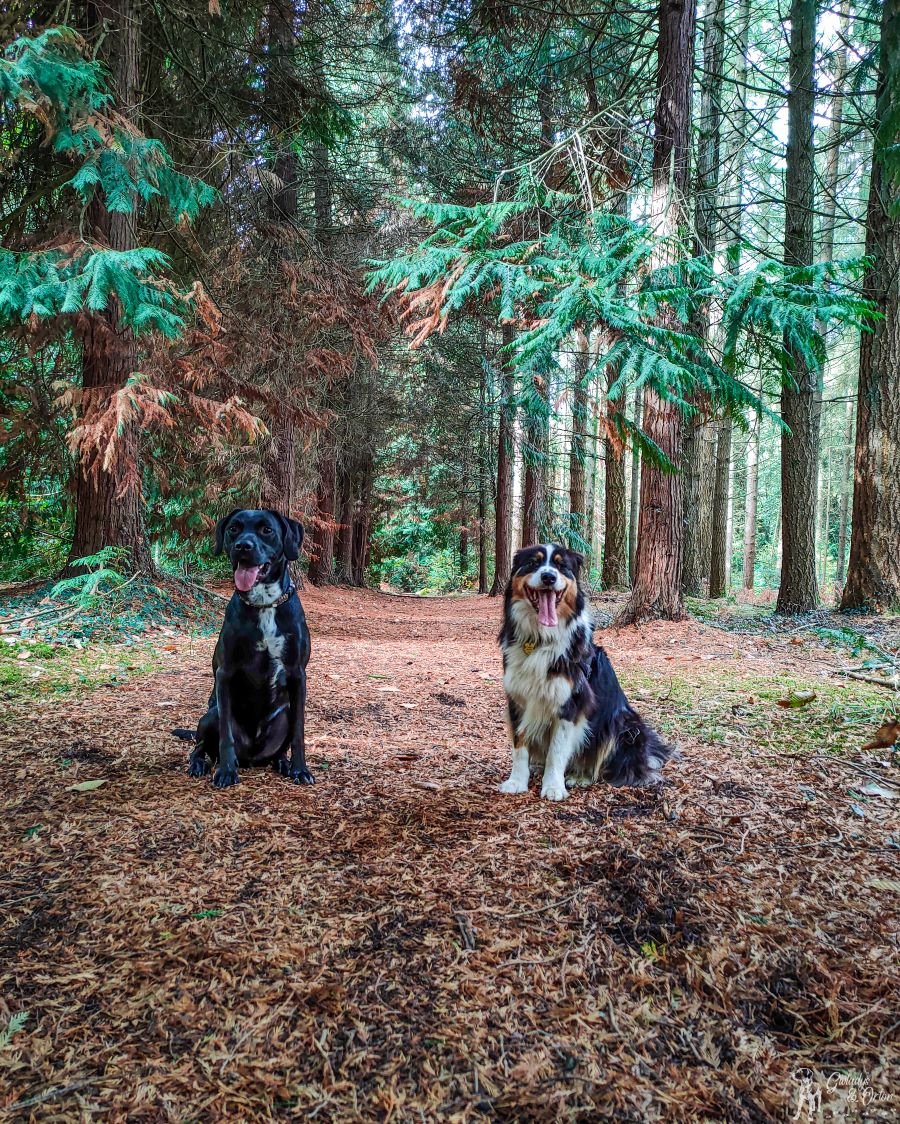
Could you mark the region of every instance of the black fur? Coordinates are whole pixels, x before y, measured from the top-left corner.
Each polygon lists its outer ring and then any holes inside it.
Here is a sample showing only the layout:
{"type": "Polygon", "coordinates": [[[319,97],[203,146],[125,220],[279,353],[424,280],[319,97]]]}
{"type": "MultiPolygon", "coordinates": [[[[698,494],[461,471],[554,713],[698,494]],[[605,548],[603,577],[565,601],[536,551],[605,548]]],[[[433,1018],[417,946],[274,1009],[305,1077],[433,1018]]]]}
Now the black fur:
{"type": "Polygon", "coordinates": [[[178,728],[172,732],[181,739],[197,741],[188,765],[189,776],[204,776],[217,764],[212,783],[220,789],[238,783],[238,766],[270,764],[277,772],[299,784],[315,783],[305,761],[304,721],[307,683],[306,672],[311,646],[303,608],[295,590],[280,604],[273,603],[292,589],[287,562],[298,558],[303,539],[303,525],[276,512],[239,509],[220,519],[215,531],[215,554],[227,550],[234,570],[239,564],[264,567],[264,575],[246,595],[236,591],[229,602],[213,659],[214,685],[205,715],[200,719],[196,733],[178,728]],[[253,605],[254,594],[269,592],[272,604],[253,605]],[[262,613],[266,614],[267,631],[262,630],[262,613]]]}

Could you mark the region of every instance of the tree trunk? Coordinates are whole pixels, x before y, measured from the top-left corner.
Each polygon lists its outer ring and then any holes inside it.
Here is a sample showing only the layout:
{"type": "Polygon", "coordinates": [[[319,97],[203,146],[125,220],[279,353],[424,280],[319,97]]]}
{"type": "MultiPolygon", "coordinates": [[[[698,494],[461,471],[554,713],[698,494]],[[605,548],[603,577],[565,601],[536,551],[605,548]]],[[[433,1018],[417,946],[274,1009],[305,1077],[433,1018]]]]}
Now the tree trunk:
{"type": "Polygon", "coordinates": [[[882,315],[861,338],[857,411],[854,493],[849,566],[840,608],[878,610],[900,607],[900,392],[900,222],[895,211],[897,191],[883,165],[884,154],[900,141],[896,110],[892,100],[889,80],[900,71],[900,1],[885,0],[882,13],[876,121],[878,128],[872,166],[867,217],[866,253],[870,263],[864,279],[864,290],[882,315]]]}
{"type": "MultiPolygon", "coordinates": [[[[116,436],[116,454],[109,468],[102,467],[103,451],[81,454],[75,467],[76,508],[74,533],[67,570],[75,559],[97,554],[104,547],[121,548],[126,554],[115,566],[126,571],[151,573],[154,569],[143,518],[139,432],[136,422],[128,422],[116,436]]],[[[82,378],[83,396],[80,408],[82,422],[113,408],[112,397],[123,390],[138,365],[136,344],[132,331],[120,324],[120,304],[113,298],[105,311],[89,315],[82,337],[82,378]]],[[[140,6],[138,0],[107,0],[89,5],[89,20],[99,45],[99,53],[109,70],[115,109],[130,123],[138,122],[140,97],[140,6]]],[[[137,215],[107,211],[98,195],[88,207],[87,219],[94,241],[118,251],[135,249],[137,215]]]]}
{"type": "MultiPolygon", "coordinates": [[[[781,394],[781,414],[789,430],[781,438],[782,550],[782,571],[776,611],[786,615],[812,611],[819,604],[815,554],[816,490],[819,449],[818,375],[808,367],[801,353],[786,339],[787,368],[781,394]]],[[[814,201],[814,144],[813,121],[815,96],[813,73],[816,20],[816,0],[792,0],[789,64],[788,133],[785,180],[785,263],[798,266],[809,265],[814,261],[813,215],[814,201]]]]}
{"type": "Polygon", "coordinates": [[[350,466],[345,466],[340,474],[339,524],[336,537],[336,577],[338,581],[352,583],[352,553],[355,504],[353,473],[350,466]]]}
{"type": "Polygon", "coordinates": [[[730,417],[724,417],[719,421],[718,429],[711,539],[709,598],[714,599],[725,596],[727,589],[727,533],[729,477],[733,425],[730,417]]]}
{"type": "Polygon", "coordinates": [[[311,537],[313,541],[308,570],[309,581],[316,585],[324,585],[334,581],[335,510],[336,500],[336,451],[333,434],[327,426],[319,434],[319,454],[317,460],[318,481],[316,499],[317,521],[311,537]]]}
{"type": "MultiPolygon", "coordinates": [[[[626,491],[624,453],[607,435],[604,448],[605,464],[605,524],[601,584],[604,589],[620,590],[627,588],[628,582],[626,566],[627,551],[626,538],[626,491]]],[[[607,371],[607,386],[612,386],[619,374],[614,364],[609,364],[607,371]]],[[[612,404],[607,398],[607,409],[612,409],[612,404]]]]}
{"type": "Polygon", "coordinates": [[[488,594],[488,568],[487,518],[489,483],[488,441],[487,387],[486,383],[487,375],[484,359],[486,352],[486,333],[483,324],[480,330],[480,347],[479,354],[481,358],[479,392],[478,449],[478,548],[479,552],[478,573],[478,594],[488,594]]]}
{"type": "Polygon", "coordinates": [[[289,514],[292,506],[296,443],[294,418],[286,414],[277,414],[269,419],[268,423],[270,434],[265,456],[261,488],[261,503],[263,507],[289,514]]]}
{"type": "MultiPolygon", "coordinates": [[[[689,182],[691,97],[694,45],[694,5],[683,0],[661,0],[659,10],[659,37],[651,209],[653,224],[663,237],[653,265],[661,267],[675,260],[679,251],[677,241],[688,224],[686,201],[689,182]]],[[[681,586],[683,557],[683,525],[681,473],[667,473],[644,457],[643,461],[635,579],[631,597],[618,623],[635,623],[653,617],[680,619],[684,616],[681,586]]],[[[644,398],[644,431],[676,466],[681,459],[681,415],[677,405],[662,398],[648,385],[644,398]]],[[[657,315],[657,324],[672,329],[678,326],[673,310],[664,306],[657,315]]]]}
{"type": "MultiPolygon", "coordinates": [[[[640,482],[641,462],[640,451],[637,445],[633,443],[631,451],[630,482],[629,530],[628,537],[628,577],[629,583],[633,582],[635,571],[635,566],[640,496],[640,482]]],[[[640,427],[642,420],[642,402],[640,390],[635,390],[633,405],[633,417],[635,426],[640,427]]]]}
{"type": "Polygon", "coordinates": [[[761,418],[757,413],[754,417],[747,445],[747,478],[745,498],[745,512],[743,554],[743,588],[749,591],[754,589],[755,575],[759,466],[759,450],[761,418]]]}
{"type": "MultiPolygon", "coordinates": [[[[496,596],[503,593],[510,577],[512,538],[512,503],[514,459],[515,403],[515,378],[511,357],[507,351],[501,358],[503,370],[498,432],[497,475],[495,510],[495,569],[491,595],[496,596]]],[[[503,346],[511,348],[514,340],[514,331],[511,325],[504,325],[502,331],[503,346]]]]}
{"type": "Polygon", "coordinates": [[[589,342],[586,334],[579,330],[577,334],[578,351],[574,373],[574,387],[572,411],[572,437],[570,449],[569,470],[570,546],[577,550],[589,552],[587,506],[586,458],[589,433],[590,417],[588,382],[590,363],[589,342]]]}
{"type": "Polygon", "coordinates": [[[544,541],[547,518],[548,466],[548,431],[549,411],[547,399],[547,384],[543,375],[531,375],[532,385],[528,403],[525,408],[523,453],[524,465],[522,533],[521,545],[525,546],[544,541]]]}
{"type": "Polygon", "coordinates": [[[843,458],[843,475],[841,488],[839,512],[839,528],[835,580],[836,594],[839,600],[842,595],[845,575],[849,506],[853,457],[854,423],[853,398],[848,394],[845,406],[845,424],[843,458]]]}

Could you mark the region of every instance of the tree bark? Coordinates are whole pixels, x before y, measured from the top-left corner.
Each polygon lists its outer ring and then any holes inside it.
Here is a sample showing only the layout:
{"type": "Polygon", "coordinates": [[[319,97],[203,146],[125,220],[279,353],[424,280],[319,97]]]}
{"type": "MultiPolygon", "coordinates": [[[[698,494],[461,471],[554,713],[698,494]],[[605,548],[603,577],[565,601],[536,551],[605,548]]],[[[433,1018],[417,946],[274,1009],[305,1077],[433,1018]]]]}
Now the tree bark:
{"type": "MultiPolygon", "coordinates": [[[[512,538],[512,508],[515,414],[515,377],[510,355],[507,351],[501,358],[503,372],[498,431],[497,476],[495,511],[495,569],[491,595],[496,596],[503,593],[510,577],[512,538]]],[[[514,341],[514,331],[511,325],[503,325],[502,332],[503,345],[510,348],[514,341]]]]}
{"type": "MultiPolygon", "coordinates": [[[[601,584],[604,589],[622,590],[627,588],[626,499],[624,452],[607,435],[604,448],[605,468],[605,524],[601,584]]],[[[612,386],[618,375],[615,365],[609,364],[607,371],[608,386],[612,386]]],[[[612,404],[607,398],[607,409],[611,409],[612,404]]]]}
{"type": "Polygon", "coordinates": [[[727,590],[727,534],[729,478],[733,425],[730,417],[723,417],[718,424],[717,444],[711,537],[709,597],[713,599],[724,597],[727,590]]]}
{"type": "MultiPolygon", "coordinates": [[[[628,570],[629,584],[634,580],[639,511],[641,460],[640,451],[637,445],[632,444],[630,474],[630,496],[629,519],[628,548],[628,570]]],[[[633,416],[635,426],[640,427],[642,420],[642,401],[640,390],[635,390],[633,405],[633,416]]]]}
{"type": "Polygon", "coordinates": [[[547,398],[547,384],[543,375],[532,375],[532,389],[529,403],[525,408],[523,454],[524,466],[522,534],[521,545],[525,546],[544,541],[547,518],[548,466],[548,426],[549,414],[547,398]]]}
{"type": "Polygon", "coordinates": [[[316,499],[317,524],[312,531],[313,548],[311,552],[308,571],[309,580],[315,585],[325,585],[335,580],[334,563],[336,487],[336,447],[330,427],[326,426],[319,435],[319,454],[317,460],[318,481],[316,499]]]}
{"type": "Polygon", "coordinates": [[[847,556],[847,536],[849,517],[850,490],[852,485],[852,473],[854,446],[854,417],[853,398],[848,394],[845,406],[845,424],[843,458],[842,456],[843,470],[839,510],[839,526],[835,580],[836,592],[839,601],[843,593],[847,556]]]}
{"type": "MultiPolygon", "coordinates": [[[[815,554],[816,492],[819,446],[818,376],[814,370],[810,370],[799,351],[786,339],[787,368],[781,394],[781,415],[789,430],[781,438],[782,548],[782,571],[776,611],[783,614],[798,614],[812,610],[819,604],[815,554]]],[[[785,183],[785,263],[797,266],[811,265],[814,259],[813,213],[814,203],[814,144],[813,121],[815,95],[813,74],[816,20],[816,0],[792,0],[789,60],[788,125],[785,183]]]]}
{"type": "MultiPolygon", "coordinates": [[[[103,451],[80,455],[75,468],[75,525],[67,569],[79,558],[94,555],[105,547],[122,548],[124,556],[115,566],[128,572],[152,573],[154,569],[144,523],[139,432],[136,422],[127,422],[116,437],[117,451],[109,468],[103,468],[103,451]]],[[[82,337],[82,386],[81,419],[86,422],[112,407],[112,396],[123,390],[137,367],[137,347],[132,331],[120,323],[121,308],[114,298],[105,311],[89,315],[82,337]]],[[[127,121],[136,124],[139,118],[140,90],[140,34],[141,14],[139,0],[104,0],[89,5],[89,23],[99,43],[99,54],[109,69],[115,108],[127,121]]],[[[137,213],[108,212],[98,195],[88,207],[87,221],[94,241],[119,252],[136,248],[137,213]]]]}
{"type": "Polygon", "coordinates": [[[484,359],[486,352],[486,332],[483,323],[480,329],[480,359],[479,405],[478,434],[478,549],[479,553],[478,572],[478,594],[488,594],[488,560],[487,521],[489,482],[488,444],[487,379],[486,365],[484,359]]]}
{"type": "MultiPolygon", "coordinates": [[[[686,203],[690,168],[691,85],[694,49],[694,5],[683,0],[660,0],[659,31],[651,216],[663,239],[654,264],[661,267],[674,259],[679,252],[677,241],[688,224],[686,203]]],[[[681,587],[684,531],[680,472],[667,473],[644,457],[643,461],[635,579],[631,598],[619,618],[619,623],[635,623],[650,618],[682,619],[684,613],[681,587]]],[[[645,392],[643,430],[677,466],[681,457],[681,415],[678,407],[648,387],[645,392]]],[[[678,325],[672,308],[663,307],[656,318],[661,327],[674,328],[678,325]]]]}
{"type": "Polygon", "coordinates": [[[747,443],[747,480],[745,498],[745,512],[743,554],[743,588],[749,591],[754,589],[757,534],[758,485],[759,477],[759,449],[761,418],[757,413],[753,420],[747,443]]]}
{"type": "Polygon", "coordinates": [[[575,366],[572,413],[572,437],[570,449],[569,468],[570,546],[576,550],[589,552],[587,506],[586,460],[590,421],[588,378],[590,363],[589,341],[585,333],[579,329],[577,333],[577,357],[575,366]]]}
{"type": "Polygon", "coordinates": [[[853,506],[849,565],[840,608],[876,610],[900,607],[900,396],[900,221],[896,216],[897,188],[883,164],[884,154],[900,140],[890,83],[900,68],[900,0],[885,0],[882,13],[876,118],[877,130],[868,202],[866,252],[870,262],[864,281],[864,292],[882,315],[861,338],[858,393],[853,506]]]}

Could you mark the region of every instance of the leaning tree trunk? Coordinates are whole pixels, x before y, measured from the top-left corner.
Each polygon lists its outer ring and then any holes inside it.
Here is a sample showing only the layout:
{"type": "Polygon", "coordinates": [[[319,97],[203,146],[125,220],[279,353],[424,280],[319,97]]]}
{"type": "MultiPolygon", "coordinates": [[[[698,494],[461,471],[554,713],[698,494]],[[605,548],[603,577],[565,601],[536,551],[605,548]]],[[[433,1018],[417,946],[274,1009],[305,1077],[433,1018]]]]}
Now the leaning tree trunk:
{"type": "Polygon", "coordinates": [[[479,353],[480,361],[478,442],[478,594],[488,594],[488,567],[487,519],[489,484],[488,443],[487,385],[487,372],[484,358],[486,351],[486,333],[483,324],[480,330],[480,344],[479,353]]]}
{"type": "MultiPolygon", "coordinates": [[[[510,351],[505,351],[501,357],[503,372],[498,431],[497,474],[495,509],[495,569],[491,595],[495,596],[503,593],[510,577],[512,542],[512,516],[515,410],[515,375],[510,351]]],[[[510,349],[514,340],[514,331],[511,325],[504,325],[502,331],[503,346],[510,349]]]]}
{"type": "MultiPolygon", "coordinates": [[[[689,182],[691,99],[695,25],[693,3],[682,0],[661,0],[659,10],[659,34],[651,215],[662,237],[654,264],[659,268],[671,262],[682,252],[679,243],[688,224],[686,201],[689,182]]],[[[681,586],[683,555],[683,520],[680,472],[666,472],[645,457],[643,461],[635,578],[631,598],[619,618],[619,623],[634,623],[653,617],[680,619],[684,614],[681,586]]],[[[648,386],[645,392],[643,431],[676,466],[681,458],[681,415],[677,405],[663,398],[648,386]]],[[[674,310],[665,305],[656,316],[660,327],[673,329],[678,326],[674,310]]]]}
{"type": "Polygon", "coordinates": [[[870,264],[865,276],[864,291],[882,316],[861,338],[850,559],[840,608],[878,610],[900,606],[900,396],[900,221],[897,217],[897,182],[883,166],[884,155],[900,143],[900,130],[890,88],[890,79],[900,71],[900,0],[885,0],[882,14],[878,89],[876,112],[878,126],[868,200],[866,251],[870,264]]]}
{"type": "MultiPolygon", "coordinates": [[[[815,554],[816,496],[819,449],[818,379],[816,371],[810,369],[800,351],[785,339],[786,368],[781,397],[781,415],[789,430],[781,435],[782,571],[776,611],[785,614],[797,614],[812,610],[819,604],[815,554]]],[[[816,0],[792,0],[789,63],[788,125],[785,183],[785,264],[806,267],[814,262],[813,210],[814,206],[814,141],[813,122],[815,95],[813,74],[816,20],[816,0]]]]}
{"type": "MultiPolygon", "coordinates": [[[[115,565],[130,571],[152,572],[153,565],[144,523],[141,486],[141,463],[138,426],[134,421],[126,423],[116,435],[116,451],[108,468],[103,465],[105,450],[86,450],[78,457],[75,469],[75,525],[68,566],[76,559],[96,554],[105,547],[122,548],[126,558],[115,565]]],[[[82,337],[82,382],[81,423],[89,425],[92,418],[114,408],[113,396],[124,393],[127,382],[138,367],[136,343],[132,331],[120,323],[121,308],[114,297],[105,311],[89,315],[82,337]]],[[[137,0],[105,0],[90,6],[94,33],[100,44],[99,53],[109,70],[116,111],[132,124],[138,121],[140,97],[140,9],[137,0]]],[[[87,221],[94,241],[117,252],[136,249],[136,213],[109,212],[97,196],[88,207],[87,221]]]]}
{"type": "Polygon", "coordinates": [[[580,329],[577,333],[577,355],[574,373],[574,386],[572,412],[572,436],[569,461],[570,525],[570,545],[581,551],[590,546],[588,538],[586,459],[590,420],[588,381],[590,364],[589,339],[580,329]]]}
{"type": "MultiPolygon", "coordinates": [[[[641,462],[640,450],[637,445],[633,443],[631,453],[630,478],[630,498],[628,540],[628,566],[629,584],[633,579],[635,571],[636,550],[639,512],[641,462]]],[[[633,419],[636,427],[640,427],[642,422],[642,399],[640,390],[635,390],[633,405],[633,419]]]]}

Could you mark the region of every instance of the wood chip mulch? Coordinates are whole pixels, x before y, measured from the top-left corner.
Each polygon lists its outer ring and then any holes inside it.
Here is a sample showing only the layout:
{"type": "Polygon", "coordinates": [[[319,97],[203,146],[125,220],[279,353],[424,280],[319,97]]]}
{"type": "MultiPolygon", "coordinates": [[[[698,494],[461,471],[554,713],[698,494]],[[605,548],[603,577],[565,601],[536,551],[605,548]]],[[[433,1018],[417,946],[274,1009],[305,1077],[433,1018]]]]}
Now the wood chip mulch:
{"type": "MultiPolygon", "coordinates": [[[[309,731],[315,788],[295,788],[266,771],[244,772],[239,787],[222,793],[185,775],[186,749],[167,730],[195,722],[209,690],[211,641],[182,640],[162,671],[81,697],[15,704],[0,733],[5,812],[0,827],[0,1119],[20,1121],[476,1121],[778,1121],[793,1118],[806,1080],[821,1089],[824,1120],[895,1120],[900,1106],[897,804],[884,800],[862,820],[847,799],[847,763],[760,755],[682,739],[666,785],[655,791],[578,790],[561,806],[495,792],[507,767],[495,600],[395,598],[369,592],[308,591],[303,595],[314,634],[309,731]],[[71,791],[72,784],[103,778],[92,791],[71,791]]],[[[720,634],[688,622],[606,634],[605,642],[627,687],[630,669],[658,671],[662,691],[676,658],[723,644],[720,634]]],[[[752,662],[776,671],[798,658],[786,641],[752,662]]],[[[845,761],[866,768],[859,751],[845,761]]]]}

